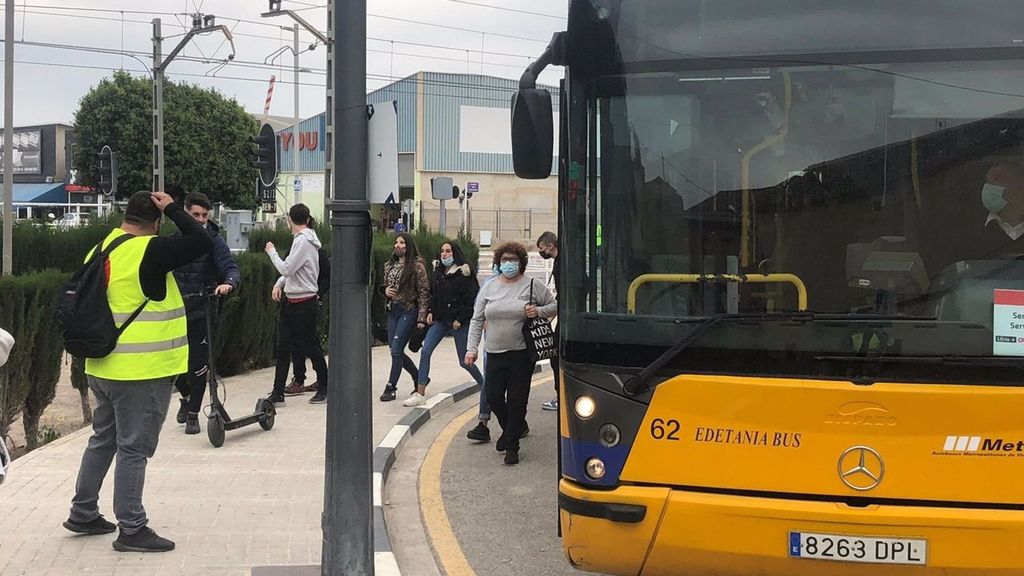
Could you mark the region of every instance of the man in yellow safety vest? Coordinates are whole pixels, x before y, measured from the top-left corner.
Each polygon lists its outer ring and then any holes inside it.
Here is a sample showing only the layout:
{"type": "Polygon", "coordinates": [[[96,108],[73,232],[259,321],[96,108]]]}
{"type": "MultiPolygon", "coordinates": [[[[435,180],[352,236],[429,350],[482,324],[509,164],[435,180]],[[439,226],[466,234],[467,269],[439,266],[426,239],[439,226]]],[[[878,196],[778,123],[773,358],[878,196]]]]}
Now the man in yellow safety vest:
{"type": "Polygon", "coordinates": [[[188,372],[187,322],[183,300],[171,271],[211,251],[213,243],[207,231],[165,192],[136,192],[128,201],[121,227],[112,231],[102,243],[102,248],[125,233],[134,236],[110,252],[107,273],[107,299],[116,324],[120,326],[145,302],[142,311],[121,335],[113,352],[104,358],[87,358],[85,371],[96,402],[93,419],[93,433],[83,456],[69,518],[63,525],[70,531],[82,534],[105,534],[115,532],[115,525],[100,516],[98,504],[100,487],[116,454],[117,458],[113,503],[120,533],[112,545],[116,551],[157,552],[172,550],[175,543],[157,535],[148,525],[148,519],[141,500],[147,460],[155,453],[159,434],[167,414],[176,376],[188,372]],[[179,236],[159,236],[161,213],[169,217],[183,234],[179,236]]]}

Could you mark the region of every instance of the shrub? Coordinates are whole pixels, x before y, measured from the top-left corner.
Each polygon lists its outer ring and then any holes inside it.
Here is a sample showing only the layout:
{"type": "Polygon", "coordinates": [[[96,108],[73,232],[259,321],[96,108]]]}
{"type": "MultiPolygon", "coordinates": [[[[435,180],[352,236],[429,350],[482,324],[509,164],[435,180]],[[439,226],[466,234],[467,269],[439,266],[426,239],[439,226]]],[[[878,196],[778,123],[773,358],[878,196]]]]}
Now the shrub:
{"type": "Polygon", "coordinates": [[[38,422],[43,410],[52,401],[59,378],[62,344],[54,317],[57,293],[67,279],[67,275],[52,270],[38,273],[0,278],[0,324],[14,336],[16,343],[7,364],[0,371],[0,438],[7,435],[11,423],[24,411],[24,423],[30,450],[38,438],[38,422]]]}
{"type": "MultiPolygon", "coordinates": [[[[376,289],[382,279],[384,264],[391,258],[395,233],[375,232],[372,243],[370,288],[371,298],[371,324],[378,337],[381,331],[386,329],[387,317],[385,297],[376,289]]],[[[426,264],[428,273],[432,272],[433,261],[441,244],[451,240],[459,245],[472,268],[476,270],[479,253],[479,248],[468,235],[462,234],[457,238],[449,239],[426,228],[421,228],[412,235],[426,264]]],[[[292,234],[286,226],[279,225],[272,228],[262,228],[251,231],[249,242],[249,252],[262,254],[267,241],[272,242],[283,256],[291,248],[292,234]]],[[[329,225],[317,222],[313,229],[329,253],[331,249],[331,229],[329,225]]],[[[321,326],[327,326],[329,313],[321,314],[321,326]]],[[[326,329],[320,333],[326,336],[326,329]]]]}
{"type": "Polygon", "coordinates": [[[224,377],[254,369],[273,365],[275,359],[274,348],[277,330],[278,304],[271,300],[271,288],[279,275],[265,254],[242,253],[237,256],[242,279],[240,289],[222,301],[215,328],[214,349],[217,372],[224,377]]]}
{"type": "Polygon", "coordinates": [[[93,220],[83,226],[64,230],[27,221],[16,222],[13,228],[13,243],[16,248],[13,252],[13,271],[15,275],[22,275],[49,269],[54,269],[64,272],[73,272],[80,266],[88,250],[102,240],[114,226],[120,226],[120,216],[112,216],[108,218],[93,220]]]}

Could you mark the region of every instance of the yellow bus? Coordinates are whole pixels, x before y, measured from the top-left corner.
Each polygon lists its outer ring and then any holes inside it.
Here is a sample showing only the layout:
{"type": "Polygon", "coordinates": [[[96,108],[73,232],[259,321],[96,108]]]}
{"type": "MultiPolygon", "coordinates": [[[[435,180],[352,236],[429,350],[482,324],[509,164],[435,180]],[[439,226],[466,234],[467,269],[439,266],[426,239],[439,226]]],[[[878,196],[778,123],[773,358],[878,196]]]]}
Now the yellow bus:
{"type": "Polygon", "coordinates": [[[1018,1],[998,0],[570,0],[567,27],[523,76],[512,109],[514,165],[521,178],[545,178],[557,166],[560,198],[560,528],[568,561],[582,570],[621,575],[1024,575],[1024,204],[1024,14],[1018,1]],[[536,74],[549,65],[565,65],[558,116],[553,120],[551,95],[536,86],[536,74]]]}

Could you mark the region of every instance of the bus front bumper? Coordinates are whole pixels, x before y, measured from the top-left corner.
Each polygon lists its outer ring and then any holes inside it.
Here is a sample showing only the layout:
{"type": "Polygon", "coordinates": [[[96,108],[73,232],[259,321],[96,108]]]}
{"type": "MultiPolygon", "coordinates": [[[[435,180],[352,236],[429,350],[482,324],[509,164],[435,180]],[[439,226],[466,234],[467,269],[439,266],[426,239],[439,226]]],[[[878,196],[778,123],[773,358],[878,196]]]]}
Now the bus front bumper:
{"type": "Polygon", "coordinates": [[[880,575],[1007,576],[1024,574],[1020,547],[1024,539],[1024,511],[904,506],[872,506],[856,508],[837,503],[698,493],[659,487],[623,486],[613,490],[590,490],[563,479],[558,489],[563,545],[568,560],[580,570],[619,575],[698,575],[737,576],[753,574],[784,574],[788,576],[867,576],[880,575]],[[790,557],[790,540],[792,532],[925,540],[927,544],[926,565],[900,565],[846,562],[790,557]]]}

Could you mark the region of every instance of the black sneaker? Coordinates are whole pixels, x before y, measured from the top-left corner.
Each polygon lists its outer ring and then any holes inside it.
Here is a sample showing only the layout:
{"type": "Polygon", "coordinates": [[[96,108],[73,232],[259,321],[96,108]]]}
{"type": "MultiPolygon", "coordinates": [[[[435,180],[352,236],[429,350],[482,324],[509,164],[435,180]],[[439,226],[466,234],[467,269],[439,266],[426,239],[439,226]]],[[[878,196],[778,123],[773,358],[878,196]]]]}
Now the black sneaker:
{"type": "Polygon", "coordinates": [[[467,432],[467,438],[477,442],[488,442],[491,440],[489,428],[481,420],[476,427],[467,432]]]}
{"type": "Polygon", "coordinates": [[[309,401],[310,404],[321,404],[327,402],[327,389],[320,389],[316,393],[309,401]]]}
{"type": "Polygon", "coordinates": [[[63,523],[63,527],[72,532],[78,534],[93,535],[108,534],[116,531],[116,525],[106,520],[100,515],[95,519],[85,523],[75,521],[70,518],[63,523]]]}
{"type": "Polygon", "coordinates": [[[503,432],[497,440],[495,446],[497,452],[505,452],[507,448],[507,441],[503,432]]]}
{"type": "Polygon", "coordinates": [[[518,464],[519,460],[519,449],[510,449],[505,452],[504,458],[504,464],[509,466],[518,464]]]}
{"type": "Polygon", "coordinates": [[[266,398],[275,406],[285,406],[285,399],[283,394],[276,394],[272,393],[266,398]]]}
{"type": "Polygon", "coordinates": [[[180,398],[180,406],[177,412],[176,416],[176,420],[178,424],[182,424],[186,423],[186,419],[188,412],[188,398],[180,398]]]}
{"type": "Polygon", "coordinates": [[[143,527],[140,531],[132,535],[128,535],[121,531],[118,537],[113,543],[113,547],[116,551],[123,552],[164,552],[174,550],[175,546],[174,542],[159,536],[149,527],[143,527]]]}
{"type": "Polygon", "coordinates": [[[198,419],[198,413],[188,413],[186,420],[185,433],[189,435],[199,434],[201,430],[198,419]]]}
{"type": "Polygon", "coordinates": [[[383,393],[380,397],[380,402],[388,402],[396,400],[396,391],[397,387],[389,385],[385,389],[383,393]]]}

